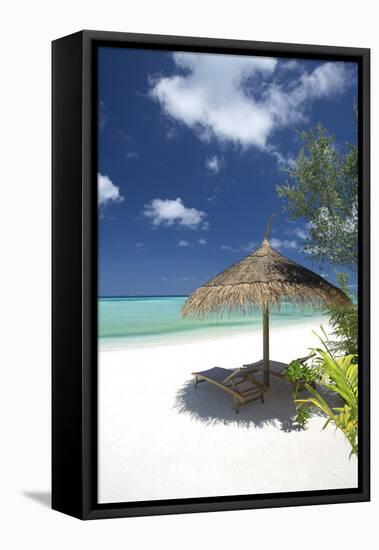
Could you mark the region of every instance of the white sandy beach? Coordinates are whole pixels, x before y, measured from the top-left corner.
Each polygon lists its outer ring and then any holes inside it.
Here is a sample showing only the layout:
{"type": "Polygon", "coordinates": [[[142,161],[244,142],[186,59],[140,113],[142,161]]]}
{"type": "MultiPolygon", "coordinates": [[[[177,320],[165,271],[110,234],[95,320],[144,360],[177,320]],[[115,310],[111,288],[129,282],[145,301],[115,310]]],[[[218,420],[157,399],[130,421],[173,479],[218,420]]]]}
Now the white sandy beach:
{"type": "MultiPolygon", "coordinates": [[[[194,389],[191,372],[217,366],[231,368],[262,359],[262,333],[258,330],[252,334],[143,348],[99,352],[99,502],[129,501],[330,489],[357,487],[357,459],[349,456],[350,448],[343,435],[332,426],[323,431],[324,417],[313,415],[306,430],[298,431],[291,421],[294,411],[290,384],[272,377],[270,394],[266,394],[264,405],[256,401],[241,408],[240,414],[235,414],[230,396],[205,382],[194,389]]],[[[289,329],[272,329],[270,335],[270,359],[286,362],[307,354],[307,348],[318,343],[311,330],[319,326],[309,324],[289,329]]]]}

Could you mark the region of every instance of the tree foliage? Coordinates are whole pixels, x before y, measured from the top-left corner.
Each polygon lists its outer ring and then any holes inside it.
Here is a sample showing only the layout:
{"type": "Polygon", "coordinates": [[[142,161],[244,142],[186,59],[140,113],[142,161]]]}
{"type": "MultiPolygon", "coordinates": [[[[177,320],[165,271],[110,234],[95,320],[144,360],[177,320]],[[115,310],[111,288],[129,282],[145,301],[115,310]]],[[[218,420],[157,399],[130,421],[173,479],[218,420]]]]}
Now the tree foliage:
{"type": "Polygon", "coordinates": [[[347,143],[341,152],[337,146],[334,137],[320,123],[316,128],[299,133],[302,145],[299,155],[291,167],[287,170],[288,178],[284,184],[277,186],[278,195],[285,199],[285,208],[290,218],[294,220],[301,218],[306,219],[309,234],[303,247],[308,256],[319,261],[326,261],[338,266],[344,266],[355,271],[357,263],[358,207],[358,156],[357,145],[347,143]]]}
{"type": "MultiPolygon", "coordinates": [[[[306,220],[308,232],[302,249],[310,258],[336,266],[340,272],[337,277],[340,286],[348,294],[348,276],[340,270],[347,269],[356,273],[357,268],[358,242],[358,152],[356,144],[345,144],[343,150],[336,145],[335,137],[320,123],[316,128],[299,133],[302,145],[299,154],[291,167],[287,170],[288,178],[284,184],[277,186],[277,193],[285,200],[285,209],[292,220],[306,220]]],[[[355,302],[349,307],[328,307],[327,312],[333,332],[329,344],[335,354],[357,356],[358,351],[358,308],[355,302]]]]}
{"type": "MultiPolygon", "coordinates": [[[[345,307],[331,306],[326,310],[329,318],[329,322],[332,328],[332,333],[329,337],[329,346],[334,354],[345,355],[350,355],[354,357],[358,356],[358,304],[353,302],[350,307],[345,307]]],[[[347,277],[345,273],[341,273],[337,276],[340,287],[348,294],[347,283],[347,277]]]]}

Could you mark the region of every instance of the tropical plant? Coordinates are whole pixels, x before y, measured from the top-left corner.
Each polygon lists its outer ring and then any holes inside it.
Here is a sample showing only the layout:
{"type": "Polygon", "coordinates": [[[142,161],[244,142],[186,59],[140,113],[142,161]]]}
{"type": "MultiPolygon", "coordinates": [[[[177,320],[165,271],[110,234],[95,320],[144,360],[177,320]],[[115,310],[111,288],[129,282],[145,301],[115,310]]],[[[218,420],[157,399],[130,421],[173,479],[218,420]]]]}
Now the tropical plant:
{"type": "Polygon", "coordinates": [[[298,360],[293,360],[285,370],[284,373],[285,378],[293,384],[293,396],[296,409],[296,416],[295,420],[300,427],[304,429],[310,417],[309,407],[306,405],[299,404],[297,399],[300,390],[304,388],[305,383],[313,384],[318,379],[319,375],[317,370],[308,366],[298,360]]]}
{"type": "Polygon", "coordinates": [[[348,355],[336,358],[327,346],[326,341],[320,338],[324,346],[325,350],[321,349],[314,349],[313,351],[316,355],[316,360],[318,367],[322,370],[324,377],[320,380],[321,385],[338,395],[342,400],[341,406],[331,406],[319,392],[309,384],[305,382],[305,386],[311,396],[305,399],[296,399],[297,406],[315,407],[322,411],[328,418],[322,429],[325,429],[330,422],[334,423],[336,427],[342,431],[352,447],[350,455],[354,454],[358,455],[358,365],[355,355],[348,355]]]}

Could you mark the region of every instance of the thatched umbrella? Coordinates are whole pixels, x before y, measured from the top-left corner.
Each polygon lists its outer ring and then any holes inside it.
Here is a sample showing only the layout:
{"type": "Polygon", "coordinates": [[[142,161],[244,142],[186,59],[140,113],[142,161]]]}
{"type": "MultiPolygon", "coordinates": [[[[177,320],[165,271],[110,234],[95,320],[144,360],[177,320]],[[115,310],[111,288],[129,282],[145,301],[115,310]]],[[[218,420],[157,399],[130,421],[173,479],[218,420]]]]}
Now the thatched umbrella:
{"type": "Polygon", "coordinates": [[[186,318],[203,318],[207,316],[221,316],[226,311],[245,315],[252,308],[263,308],[263,347],[264,381],[265,385],[269,386],[270,371],[269,360],[269,312],[270,308],[280,309],[282,301],[288,301],[300,307],[309,304],[317,308],[334,305],[346,306],[351,303],[347,295],[340,289],[333,285],[317,274],[285,257],[271,247],[269,237],[271,217],[262,244],[257,249],[242,260],[232,265],[210,280],[188,297],[182,309],[182,315],[186,318]]]}

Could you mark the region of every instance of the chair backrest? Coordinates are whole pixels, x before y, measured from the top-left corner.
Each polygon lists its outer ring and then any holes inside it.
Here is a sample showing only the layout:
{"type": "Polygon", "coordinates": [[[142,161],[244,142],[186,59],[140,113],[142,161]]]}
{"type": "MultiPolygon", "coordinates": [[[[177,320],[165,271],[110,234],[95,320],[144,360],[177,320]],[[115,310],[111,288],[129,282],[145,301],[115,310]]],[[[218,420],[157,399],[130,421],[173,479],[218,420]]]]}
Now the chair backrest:
{"type": "Polygon", "coordinates": [[[308,360],[315,356],[315,353],[311,353],[310,355],[296,359],[296,360],[302,364],[306,363],[308,360]]]}
{"type": "Polygon", "coordinates": [[[223,380],[223,384],[224,384],[229,381],[231,381],[235,378],[242,375],[240,374],[241,368],[236,368],[234,371],[223,380]]]}
{"type": "Polygon", "coordinates": [[[237,368],[229,375],[223,380],[224,384],[229,381],[233,381],[234,378],[242,377],[243,378],[247,376],[251,373],[255,373],[259,371],[261,366],[264,362],[261,360],[254,363],[237,368]]]}
{"type": "Polygon", "coordinates": [[[250,371],[255,372],[260,369],[263,365],[263,360],[260,360],[253,363],[248,364],[244,364],[242,367],[245,372],[249,372],[250,371]]]}

